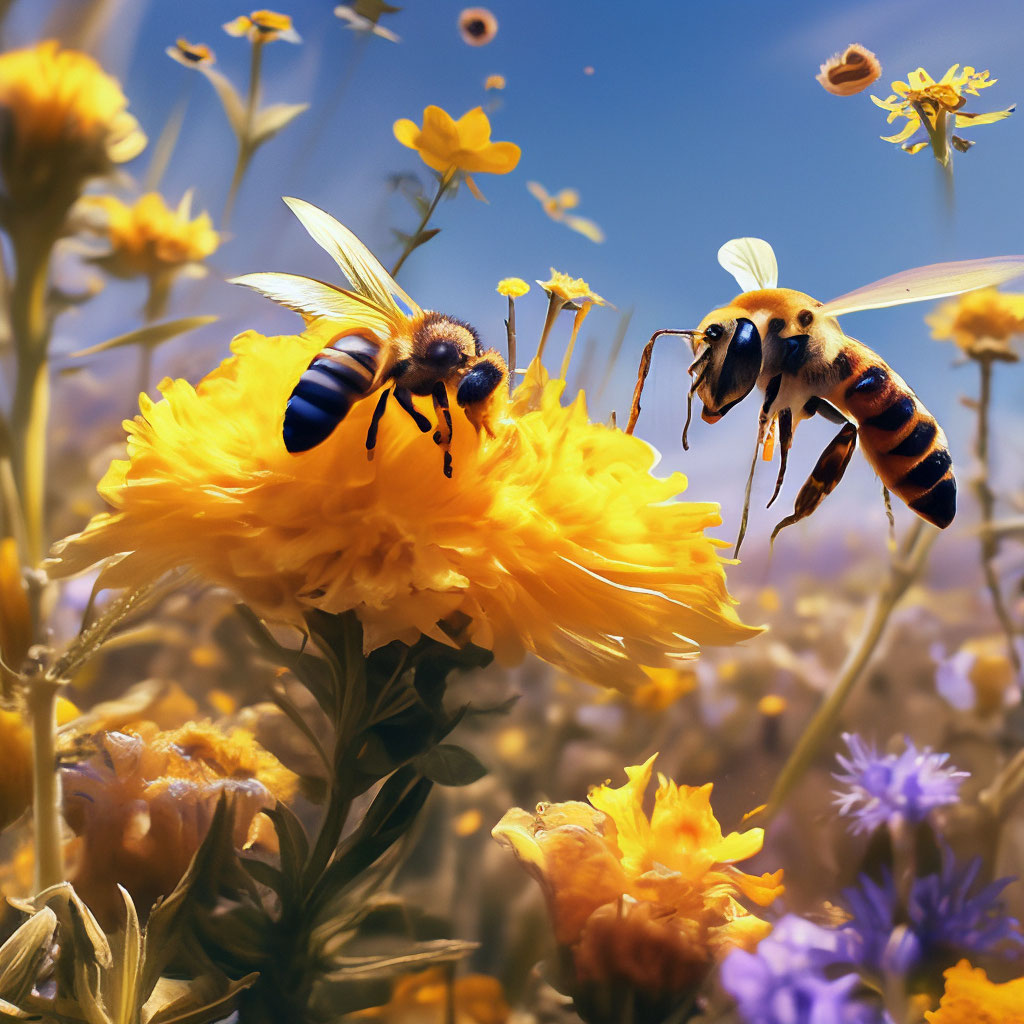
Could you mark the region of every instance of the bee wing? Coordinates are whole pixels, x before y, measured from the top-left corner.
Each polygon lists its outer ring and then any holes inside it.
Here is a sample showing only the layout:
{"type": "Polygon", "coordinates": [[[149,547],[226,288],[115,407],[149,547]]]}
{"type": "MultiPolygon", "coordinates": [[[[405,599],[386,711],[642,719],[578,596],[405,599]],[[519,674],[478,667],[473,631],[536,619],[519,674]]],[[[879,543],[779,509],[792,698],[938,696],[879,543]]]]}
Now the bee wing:
{"type": "Polygon", "coordinates": [[[405,292],[357,237],[334,218],[310,203],[291,197],[284,197],[285,202],[317,243],[333,258],[357,292],[371,300],[383,311],[388,311],[398,318],[418,315],[422,310],[405,292]]]}
{"type": "Polygon", "coordinates": [[[731,240],[722,245],[718,252],[718,261],[723,268],[733,275],[743,292],[778,287],[778,265],[773,249],[769,243],[759,238],[745,237],[731,240]]]}
{"type": "Polygon", "coordinates": [[[245,286],[257,291],[277,303],[302,315],[308,320],[323,318],[334,321],[355,320],[384,337],[393,333],[395,317],[387,310],[381,310],[369,299],[357,294],[314,279],[283,273],[254,273],[231,279],[229,283],[245,286]]]}
{"type": "Polygon", "coordinates": [[[998,285],[1024,274],[1024,255],[1005,256],[934,264],[902,272],[882,279],[826,303],[818,312],[828,316],[837,316],[851,312],[930,300],[958,294],[979,288],[998,285]]]}

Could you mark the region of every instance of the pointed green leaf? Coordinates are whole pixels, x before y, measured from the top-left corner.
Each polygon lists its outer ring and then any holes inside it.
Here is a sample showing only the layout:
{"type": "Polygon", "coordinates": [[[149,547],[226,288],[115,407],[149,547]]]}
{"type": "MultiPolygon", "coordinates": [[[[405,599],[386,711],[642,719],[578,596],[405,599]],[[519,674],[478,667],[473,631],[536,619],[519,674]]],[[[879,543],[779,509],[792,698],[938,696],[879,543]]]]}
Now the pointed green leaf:
{"type": "Polygon", "coordinates": [[[229,80],[221,73],[213,68],[202,65],[197,65],[198,70],[211,82],[219,98],[233,132],[240,141],[244,138],[246,123],[246,111],[245,104],[238,92],[229,80]]]}
{"type": "Polygon", "coordinates": [[[141,345],[154,348],[166,341],[180,335],[217,321],[219,317],[215,315],[203,315],[182,318],[145,326],[92,346],[77,351],[71,354],[71,358],[79,358],[93,355],[113,349],[135,345],[141,345]]]}
{"type": "Polygon", "coordinates": [[[382,973],[388,974],[401,973],[430,964],[457,962],[469,956],[479,947],[479,943],[459,940],[432,940],[411,944],[407,951],[390,955],[337,957],[336,966],[327,977],[330,981],[345,978],[364,977],[382,973]]]}
{"type": "Polygon", "coordinates": [[[425,777],[440,784],[450,786],[464,786],[476,781],[487,774],[487,769],[473,753],[454,744],[438,744],[415,761],[416,766],[425,777]]]}
{"type": "MultiPolygon", "coordinates": [[[[165,1003],[151,1012],[149,1003],[143,1015],[144,1024],[207,1024],[225,1019],[230,1016],[232,1004],[240,992],[252,986],[259,978],[258,973],[251,973],[237,980],[222,982],[218,979],[205,977],[189,983],[184,994],[170,1002],[165,1003]]],[[[159,989],[154,995],[159,995],[159,989]]]]}
{"type": "Polygon", "coordinates": [[[279,103],[267,107],[259,111],[254,118],[251,133],[251,143],[254,148],[267,141],[284,128],[296,117],[310,107],[308,103],[293,104],[279,103]]]}
{"type": "Polygon", "coordinates": [[[44,907],[22,924],[0,948],[0,998],[18,1005],[31,991],[37,979],[41,965],[50,953],[57,925],[57,917],[49,907],[44,907]]]}

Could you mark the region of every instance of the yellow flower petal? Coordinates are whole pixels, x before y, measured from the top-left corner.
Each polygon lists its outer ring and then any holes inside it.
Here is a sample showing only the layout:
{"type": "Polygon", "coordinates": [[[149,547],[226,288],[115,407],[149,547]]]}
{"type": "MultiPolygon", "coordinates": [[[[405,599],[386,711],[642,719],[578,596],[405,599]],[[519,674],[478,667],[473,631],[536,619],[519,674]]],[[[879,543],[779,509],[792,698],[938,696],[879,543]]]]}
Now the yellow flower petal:
{"type": "Polygon", "coordinates": [[[1015,105],[1004,110],[978,114],[968,113],[956,113],[955,118],[956,127],[969,127],[994,123],[1002,120],[1012,115],[1015,110],[1015,105]]]}
{"type": "Polygon", "coordinates": [[[481,108],[473,108],[456,121],[440,107],[428,106],[424,111],[423,129],[414,131],[416,125],[404,118],[394,123],[395,136],[402,144],[417,150],[422,160],[431,168],[443,174],[459,172],[504,174],[514,169],[520,158],[520,148],[509,142],[490,142],[490,122],[481,108]]]}
{"type": "Polygon", "coordinates": [[[497,286],[497,290],[499,294],[512,298],[518,298],[524,296],[529,292],[530,288],[529,284],[523,279],[514,277],[510,277],[501,280],[497,286]]]}
{"type": "Polygon", "coordinates": [[[893,136],[885,137],[881,137],[883,141],[887,141],[893,143],[898,144],[903,142],[910,138],[921,126],[920,120],[915,117],[909,120],[902,130],[893,136]]]}

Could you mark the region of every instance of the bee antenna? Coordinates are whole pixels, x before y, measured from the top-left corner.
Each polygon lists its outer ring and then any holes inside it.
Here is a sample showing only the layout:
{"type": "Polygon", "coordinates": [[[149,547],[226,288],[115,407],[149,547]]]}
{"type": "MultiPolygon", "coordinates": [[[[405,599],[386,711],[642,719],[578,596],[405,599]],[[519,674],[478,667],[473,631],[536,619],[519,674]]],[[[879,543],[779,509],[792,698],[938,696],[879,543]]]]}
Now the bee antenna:
{"type": "Polygon", "coordinates": [[[630,417],[625,430],[626,434],[632,435],[640,412],[640,400],[645,382],[649,372],[652,359],[654,345],[657,339],[664,335],[676,335],[692,337],[700,332],[692,330],[682,330],[664,329],[655,332],[643,350],[638,370],[638,375],[631,405],[630,417]]]}

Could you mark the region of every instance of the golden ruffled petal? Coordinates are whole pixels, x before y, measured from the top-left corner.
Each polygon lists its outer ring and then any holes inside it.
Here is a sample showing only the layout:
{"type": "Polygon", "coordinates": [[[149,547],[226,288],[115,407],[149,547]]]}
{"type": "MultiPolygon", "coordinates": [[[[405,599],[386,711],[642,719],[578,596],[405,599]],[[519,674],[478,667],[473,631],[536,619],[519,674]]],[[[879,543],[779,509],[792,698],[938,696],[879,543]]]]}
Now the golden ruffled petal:
{"type": "Polygon", "coordinates": [[[920,120],[915,117],[909,120],[902,130],[893,136],[885,137],[881,137],[883,141],[887,141],[893,143],[898,144],[903,142],[910,138],[921,126],[920,120]]]}
{"type": "Polygon", "coordinates": [[[978,114],[970,113],[957,113],[955,117],[956,127],[969,127],[994,123],[1007,118],[1015,112],[1015,105],[1004,110],[978,114]]]}

